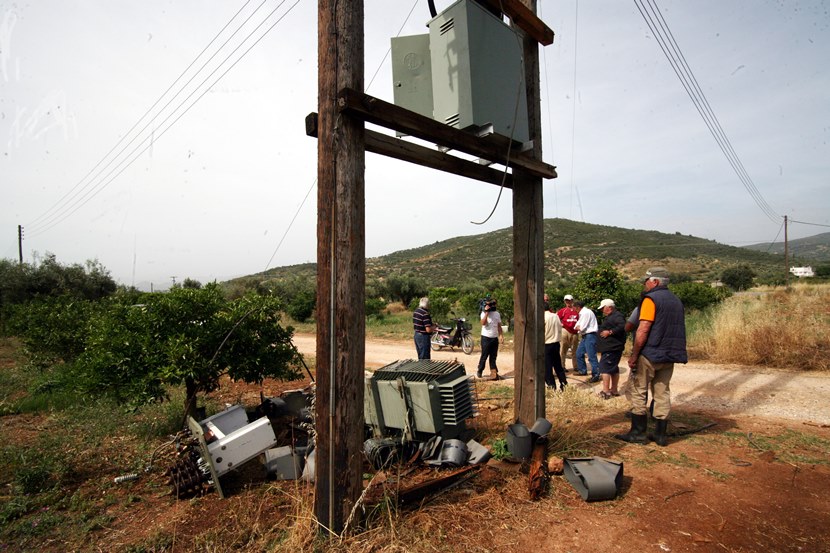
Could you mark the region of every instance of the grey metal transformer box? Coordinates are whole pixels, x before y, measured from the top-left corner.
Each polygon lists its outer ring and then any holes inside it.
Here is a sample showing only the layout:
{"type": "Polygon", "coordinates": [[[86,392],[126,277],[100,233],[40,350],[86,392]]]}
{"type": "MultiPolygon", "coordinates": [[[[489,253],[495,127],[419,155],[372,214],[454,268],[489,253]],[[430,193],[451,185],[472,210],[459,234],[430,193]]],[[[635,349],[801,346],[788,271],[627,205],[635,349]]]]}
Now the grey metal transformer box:
{"type": "Polygon", "coordinates": [[[429,33],[427,42],[424,35],[393,39],[392,46],[394,97],[395,104],[457,128],[479,132],[493,132],[520,142],[529,141],[527,106],[522,58],[521,37],[501,20],[472,0],[459,0],[428,22],[429,33]],[[431,98],[425,83],[427,76],[431,77],[431,98]],[[424,62],[427,51],[431,68],[424,62]]]}

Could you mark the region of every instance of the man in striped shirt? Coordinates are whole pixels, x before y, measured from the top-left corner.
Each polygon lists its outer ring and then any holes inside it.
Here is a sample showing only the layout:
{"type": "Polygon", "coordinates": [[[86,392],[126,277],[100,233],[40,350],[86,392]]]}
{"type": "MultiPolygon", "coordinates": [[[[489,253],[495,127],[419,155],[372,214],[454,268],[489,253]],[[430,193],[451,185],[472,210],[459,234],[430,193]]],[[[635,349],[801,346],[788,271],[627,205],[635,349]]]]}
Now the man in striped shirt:
{"type": "Polygon", "coordinates": [[[434,327],[429,311],[429,301],[428,297],[422,297],[419,302],[419,306],[413,313],[414,340],[417,353],[419,359],[430,359],[430,340],[434,327]]]}

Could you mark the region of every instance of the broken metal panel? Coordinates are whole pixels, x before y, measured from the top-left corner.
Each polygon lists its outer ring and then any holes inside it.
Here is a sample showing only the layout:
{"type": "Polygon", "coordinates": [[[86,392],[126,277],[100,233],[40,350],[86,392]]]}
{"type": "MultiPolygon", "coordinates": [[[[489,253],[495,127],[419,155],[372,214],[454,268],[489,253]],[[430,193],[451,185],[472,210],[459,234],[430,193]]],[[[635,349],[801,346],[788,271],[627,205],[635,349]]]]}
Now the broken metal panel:
{"type": "Polygon", "coordinates": [[[263,417],[216,440],[207,444],[208,454],[208,459],[214,468],[215,472],[220,476],[255,457],[276,444],[276,438],[270,421],[267,417],[263,417]]]}

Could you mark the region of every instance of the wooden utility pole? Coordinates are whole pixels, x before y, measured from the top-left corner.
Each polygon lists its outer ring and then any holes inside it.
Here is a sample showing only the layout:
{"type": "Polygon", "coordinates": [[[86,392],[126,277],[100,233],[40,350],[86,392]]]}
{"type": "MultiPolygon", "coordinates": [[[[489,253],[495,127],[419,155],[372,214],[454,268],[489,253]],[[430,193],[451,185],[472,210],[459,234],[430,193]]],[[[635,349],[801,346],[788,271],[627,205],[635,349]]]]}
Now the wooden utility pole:
{"type": "Polygon", "coordinates": [[[317,440],[316,445],[315,515],[322,529],[341,534],[362,490],[363,386],[365,343],[365,154],[363,121],[338,112],[337,92],[345,87],[363,91],[364,67],[364,8],[362,0],[318,0],[318,98],[319,105],[318,174],[317,328],[316,364],[317,372],[316,413],[317,440]]]}
{"type": "Polygon", "coordinates": [[[19,256],[19,264],[22,265],[23,263],[22,242],[23,240],[23,227],[20,225],[18,225],[18,234],[19,256]]]}
{"type": "MultiPolygon", "coordinates": [[[[542,178],[517,167],[514,169],[513,206],[513,263],[514,285],[514,340],[515,391],[514,414],[516,419],[530,426],[537,418],[545,416],[543,295],[544,291],[544,235],[542,178]]],[[[538,42],[519,30],[523,38],[524,74],[529,124],[529,138],[533,143],[532,158],[542,160],[538,42]]],[[[522,0],[523,4],[536,14],[536,0],[522,0]]]]}
{"type": "Polygon", "coordinates": [[[788,217],[786,214],[784,217],[784,248],[785,270],[785,285],[789,287],[789,279],[790,272],[789,267],[788,244],[788,217]]]}

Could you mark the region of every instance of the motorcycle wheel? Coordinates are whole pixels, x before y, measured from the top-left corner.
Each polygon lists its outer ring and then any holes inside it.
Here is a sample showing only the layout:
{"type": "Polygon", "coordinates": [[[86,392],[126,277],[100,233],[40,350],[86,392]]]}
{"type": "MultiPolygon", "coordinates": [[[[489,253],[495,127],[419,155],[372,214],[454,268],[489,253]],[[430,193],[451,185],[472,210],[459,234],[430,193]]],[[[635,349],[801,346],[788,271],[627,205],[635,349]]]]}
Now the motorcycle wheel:
{"type": "Polygon", "coordinates": [[[434,351],[438,351],[444,346],[441,335],[437,331],[431,335],[431,349],[434,351]]]}
{"type": "Polygon", "coordinates": [[[474,346],[474,340],[470,334],[466,334],[462,336],[462,349],[464,353],[469,355],[473,352],[474,346]]]}

